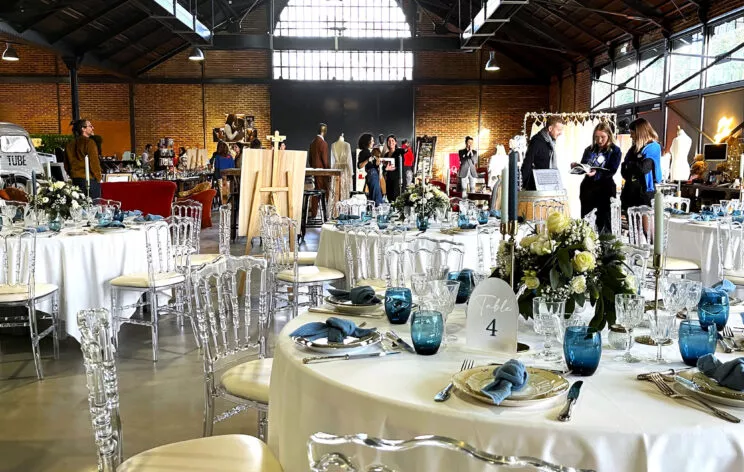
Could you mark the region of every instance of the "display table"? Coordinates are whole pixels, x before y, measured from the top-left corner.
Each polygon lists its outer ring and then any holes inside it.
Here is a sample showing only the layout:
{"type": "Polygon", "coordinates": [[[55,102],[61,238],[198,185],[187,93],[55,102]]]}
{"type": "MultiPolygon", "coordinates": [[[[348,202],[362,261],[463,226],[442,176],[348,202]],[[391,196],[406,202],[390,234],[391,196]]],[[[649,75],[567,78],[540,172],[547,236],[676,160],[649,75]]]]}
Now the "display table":
{"type": "Polygon", "coordinates": [[[667,256],[675,257],[693,261],[699,264],[701,268],[701,280],[705,286],[711,286],[720,280],[719,272],[720,266],[716,233],[716,223],[694,224],[684,219],[670,218],[668,231],[667,256]]]}
{"type": "MultiPolygon", "coordinates": [[[[456,393],[445,403],[435,403],[433,397],[459,369],[464,359],[474,359],[476,366],[509,359],[503,356],[467,351],[463,330],[457,333],[459,339],[433,356],[422,356],[406,353],[386,357],[303,365],[300,359],[313,353],[300,351],[287,335],[299,326],[310,321],[324,321],[328,316],[305,313],[288,323],[277,338],[272,371],[269,407],[269,444],[286,472],[307,472],[306,442],[312,433],[348,434],[363,433],[388,439],[406,439],[419,435],[432,434],[453,437],[495,454],[531,456],[562,465],[608,471],[738,472],[744,469],[744,423],[731,424],[685,402],[664,397],[652,383],[636,380],[636,374],[659,369],[645,363],[629,365],[612,360],[621,352],[608,349],[604,335],[603,357],[598,370],[592,377],[567,376],[570,381],[583,380],[584,385],[570,422],[557,422],[556,417],[562,405],[546,409],[504,408],[478,403],[456,393]]],[[[397,470],[429,472],[434,471],[492,471],[476,461],[438,450],[427,449],[408,454],[395,463],[397,470]]],[[[520,322],[519,339],[535,349],[542,347],[529,322],[520,322]]],[[[684,368],[676,342],[664,350],[664,356],[673,362],[669,367],[684,368]]],[[[632,353],[642,357],[653,356],[656,348],[636,345],[632,353]]],[[[410,343],[409,325],[395,325],[394,330],[410,343]]],[[[391,328],[384,320],[366,319],[368,327],[391,328]]],[[[447,323],[464,324],[464,314],[456,310],[447,323]]],[[[744,410],[716,405],[743,418],[744,410]]],[[[729,325],[741,325],[738,314],[730,317],[729,325]]],[[[734,355],[718,354],[721,360],[730,360],[734,355]]],[[[521,358],[529,364],[530,352],[521,358]]]]}
{"type": "Polygon", "coordinates": [[[718,204],[720,200],[740,199],[741,192],[739,188],[723,187],[719,187],[710,185],[682,183],[680,187],[681,197],[690,198],[691,202],[691,211],[700,211],[701,205],[718,204]]]}

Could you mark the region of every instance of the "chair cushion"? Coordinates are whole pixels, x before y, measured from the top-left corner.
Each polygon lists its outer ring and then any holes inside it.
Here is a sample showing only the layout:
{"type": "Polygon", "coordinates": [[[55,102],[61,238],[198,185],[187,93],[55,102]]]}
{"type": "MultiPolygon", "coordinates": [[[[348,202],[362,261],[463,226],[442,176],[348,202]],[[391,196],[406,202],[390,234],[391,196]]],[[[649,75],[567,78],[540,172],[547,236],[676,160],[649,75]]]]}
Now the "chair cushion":
{"type": "Polygon", "coordinates": [[[737,285],[744,285],[744,269],[738,269],[740,270],[732,269],[724,269],[724,277],[734,284],[737,285]]]}
{"type": "Polygon", "coordinates": [[[317,256],[317,252],[299,251],[298,254],[298,265],[314,265],[317,256]]]}
{"type": "MultiPolygon", "coordinates": [[[[337,270],[328,268],[311,265],[298,267],[298,278],[297,282],[304,283],[327,281],[341,279],[345,277],[343,273],[337,270]]],[[[289,269],[278,273],[277,277],[278,279],[286,282],[294,282],[294,276],[293,271],[289,269]]]]}
{"type": "MultiPolygon", "coordinates": [[[[127,287],[146,288],[150,287],[148,273],[137,273],[122,275],[111,280],[111,285],[123,287],[127,287]]],[[[154,287],[160,287],[172,285],[180,283],[184,281],[185,277],[181,274],[177,272],[170,272],[166,273],[159,273],[155,274],[155,282],[154,287]]]]}
{"type": "Polygon", "coordinates": [[[130,458],[117,468],[117,472],[169,472],[178,471],[201,472],[282,472],[281,466],[266,444],[253,436],[233,434],[227,435],[207,437],[168,444],[148,450],[130,458]]]}
{"type": "Polygon", "coordinates": [[[273,359],[269,358],[265,358],[243,363],[227,370],[221,377],[221,383],[225,390],[231,394],[239,397],[268,404],[269,400],[269,391],[270,381],[273,359]]]}
{"type": "Polygon", "coordinates": [[[358,279],[356,285],[357,287],[364,286],[370,286],[374,289],[376,293],[380,293],[380,292],[384,293],[387,289],[387,281],[383,279],[376,278],[374,279],[358,279]]]}
{"type": "Polygon", "coordinates": [[[186,198],[179,198],[178,202],[189,200],[196,201],[202,204],[202,212],[201,229],[205,228],[212,227],[212,218],[211,220],[212,204],[213,200],[217,193],[214,189],[208,188],[209,189],[196,193],[195,193],[186,198]]]}
{"type": "MultiPolygon", "coordinates": [[[[24,285],[0,285],[0,303],[9,303],[23,301],[28,299],[28,285],[22,284],[24,285]]],[[[35,291],[34,295],[36,299],[49,295],[59,288],[55,285],[51,284],[37,283],[34,290],[35,291]]]]}
{"type": "Polygon", "coordinates": [[[194,254],[190,256],[190,266],[199,266],[210,263],[222,256],[219,254],[194,254]]]}
{"type": "Polygon", "coordinates": [[[691,271],[700,270],[700,266],[696,262],[684,259],[681,259],[672,257],[668,257],[666,260],[665,270],[670,271],[691,271]]]}

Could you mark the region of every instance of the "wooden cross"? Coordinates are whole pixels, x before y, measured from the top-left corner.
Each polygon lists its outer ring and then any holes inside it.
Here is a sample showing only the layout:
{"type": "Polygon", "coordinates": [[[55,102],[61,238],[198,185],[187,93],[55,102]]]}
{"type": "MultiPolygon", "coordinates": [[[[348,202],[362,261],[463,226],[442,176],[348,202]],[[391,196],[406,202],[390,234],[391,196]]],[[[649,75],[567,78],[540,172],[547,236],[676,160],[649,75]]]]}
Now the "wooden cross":
{"type": "MultiPolygon", "coordinates": [[[[282,141],[286,140],[286,136],[280,135],[279,131],[275,129],[275,133],[266,137],[273,145],[273,154],[271,174],[271,187],[261,189],[262,192],[269,192],[269,203],[276,206],[275,196],[275,192],[286,192],[288,188],[279,188],[276,181],[275,168],[278,164],[279,154],[279,146],[282,141]]],[[[288,207],[291,208],[291,203],[288,207]]]]}
{"type": "Polygon", "coordinates": [[[286,140],[286,136],[280,135],[278,130],[277,129],[273,135],[269,135],[265,138],[273,143],[274,154],[276,155],[279,149],[279,147],[280,143],[286,140]]]}

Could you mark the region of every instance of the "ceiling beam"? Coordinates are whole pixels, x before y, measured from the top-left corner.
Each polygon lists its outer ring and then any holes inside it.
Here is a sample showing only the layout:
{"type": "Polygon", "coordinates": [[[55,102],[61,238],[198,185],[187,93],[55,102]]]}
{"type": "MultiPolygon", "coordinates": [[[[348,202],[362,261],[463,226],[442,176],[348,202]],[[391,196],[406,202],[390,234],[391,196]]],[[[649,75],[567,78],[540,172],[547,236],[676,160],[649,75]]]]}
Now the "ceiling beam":
{"type": "Polygon", "coordinates": [[[519,15],[512,16],[512,22],[530,31],[534,34],[541,36],[547,40],[567,50],[575,51],[582,55],[587,55],[591,52],[585,46],[567,37],[556,29],[547,25],[543,22],[536,21],[530,17],[519,15]]]}
{"type": "Polygon", "coordinates": [[[621,0],[621,2],[633,11],[648,19],[651,22],[655,24],[665,33],[670,34],[672,30],[671,26],[667,20],[657,8],[651,7],[637,0],[621,0]]]}
{"type": "MultiPolygon", "coordinates": [[[[129,30],[133,27],[138,25],[148,19],[148,15],[143,12],[138,15],[134,15],[130,20],[119,25],[114,29],[105,31],[100,34],[91,37],[91,39],[80,46],[81,50],[86,51],[98,49],[103,45],[129,30]]],[[[126,41],[131,41],[128,37],[126,41]]]]}
{"type": "Polygon", "coordinates": [[[128,67],[132,63],[144,56],[154,54],[158,57],[157,48],[149,48],[145,45],[148,39],[154,36],[163,35],[163,30],[156,28],[145,35],[139,38],[135,41],[131,41],[127,43],[121,48],[108,54],[100,56],[105,59],[108,59],[128,50],[128,49],[132,48],[140,52],[142,55],[124,64],[124,67],[128,67]]]}
{"type": "Polygon", "coordinates": [[[140,76],[151,70],[161,64],[165,62],[191,46],[188,42],[186,42],[170,51],[156,60],[151,62],[144,67],[137,70],[136,76],[140,76]]]}
{"type": "Polygon", "coordinates": [[[559,9],[540,4],[541,3],[531,3],[540,10],[544,11],[551,15],[552,15],[563,21],[563,22],[576,28],[580,28],[583,30],[597,42],[601,44],[604,48],[607,48],[607,41],[615,40],[618,38],[609,38],[609,39],[601,37],[593,28],[588,28],[582,23],[577,23],[577,18],[567,15],[559,9]]]}
{"type": "Polygon", "coordinates": [[[54,16],[59,12],[69,7],[67,5],[60,7],[56,7],[42,13],[34,16],[31,20],[22,24],[20,29],[17,31],[21,33],[29,29],[31,29],[37,25],[45,20],[54,16]]]}
{"type": "Polygon", "coordinates": [[[572,8],[576,9],[576,5],[580,8],[591,12],[594,16],[604,22],[609,24],[622,31],[627,35],[633,36],[641,34],[640,31],[630,26],[627,21],[623,22],[615,19],[612,15],[604,15],[597,11],[585,0],[569,0],[569,2],[563,4],[564,7],[572,8]]]}
{"type": "MultiPolygon", "coordinates": [[[[459,38],[452,36],[415,37],[411,38],[351,38],[345,37],[329,38],[284,37],[277,36],[273,38],[273,49],[282,50],[302,49],[309,50],[339,50],[416,51],[432,50],[461,51],[459,38]]],[[[214,42],[210,49],[223,50],[262,49],[272,49],[272,43],[268,35],[262,34],[220,34],[214,36],[214,42]]]]}
{"type": "MultiPolygon", "coordinates": [[[[549,78],[552,74],[539,64],[529,61],[527,57],[522,54],[516,53],[507,47],[499,47],[496,51],[508,59],[538,78],[549,78]]],[[[485,49],[481,49],[483,53],[488,51],[485,49]]]]}
{"type": "Polygon", "coordinates": [[[58,32],[54,37],[50,38],[50,42],[53,44],[57,42],[87,26],[91,23],[97,21],[100,17],[104,16],[112,11],[129,2],[129,0],[119,0],[112,3],[109,3],[105,6],[97,10],[93,13],[84,17],[81,21],[73,24],[68,28],[58,32]]]}

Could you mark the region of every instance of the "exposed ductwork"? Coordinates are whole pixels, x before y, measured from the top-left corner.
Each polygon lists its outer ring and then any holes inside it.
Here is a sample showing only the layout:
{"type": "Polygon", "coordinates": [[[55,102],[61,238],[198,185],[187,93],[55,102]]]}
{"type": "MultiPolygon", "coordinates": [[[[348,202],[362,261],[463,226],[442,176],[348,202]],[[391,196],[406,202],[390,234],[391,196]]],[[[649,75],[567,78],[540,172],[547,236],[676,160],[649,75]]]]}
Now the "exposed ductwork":
{"type": "MultiPolygon", "coordinates": [[[[480,49],[485,45],[489,38],[493,37],[520,9],[530,2],[527,0],[486,0],[483,4],[483,8],[472,16],[469,25],[465,28],[461,34],[461,49],[480,49]]],[[[467,12],[461,12],[462,17],[467,17],[467,12]]]]}

